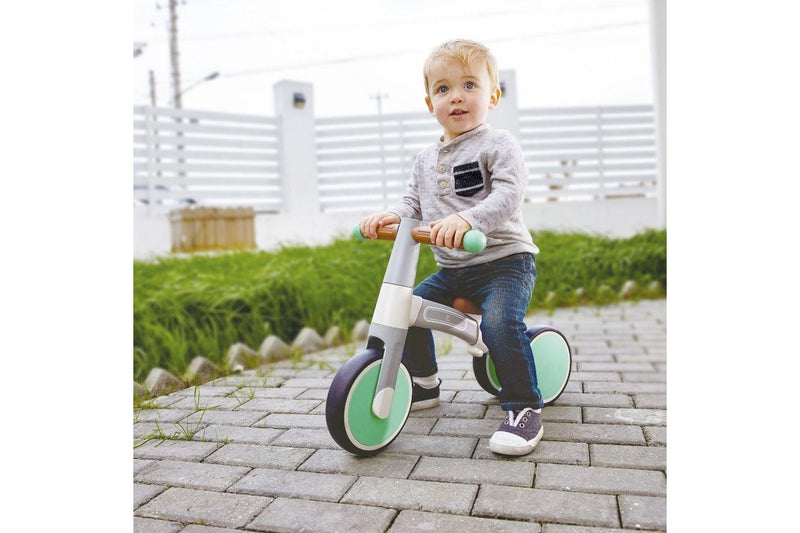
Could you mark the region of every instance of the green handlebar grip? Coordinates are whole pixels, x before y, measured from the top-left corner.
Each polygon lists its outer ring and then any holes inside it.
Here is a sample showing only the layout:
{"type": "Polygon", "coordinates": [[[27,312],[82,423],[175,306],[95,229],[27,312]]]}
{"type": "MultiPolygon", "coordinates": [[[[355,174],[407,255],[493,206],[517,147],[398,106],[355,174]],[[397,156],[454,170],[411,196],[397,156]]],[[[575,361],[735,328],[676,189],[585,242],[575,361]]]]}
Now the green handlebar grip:
{"type": "Polygon", "coordinates": [[[466,250],[473,253],[478,253],[484,250],[487,244],[486,236],[480,231],[476,229],[471,229],[464,234],[462,241],[462,247],[466,250]]]}
{"type": "Polygon", "coordinates": [[[353,234],[354,238],[360,241],[364,241],[368,240],[361,232],[359,224],[356,224],[353,229],[353,234]]]}

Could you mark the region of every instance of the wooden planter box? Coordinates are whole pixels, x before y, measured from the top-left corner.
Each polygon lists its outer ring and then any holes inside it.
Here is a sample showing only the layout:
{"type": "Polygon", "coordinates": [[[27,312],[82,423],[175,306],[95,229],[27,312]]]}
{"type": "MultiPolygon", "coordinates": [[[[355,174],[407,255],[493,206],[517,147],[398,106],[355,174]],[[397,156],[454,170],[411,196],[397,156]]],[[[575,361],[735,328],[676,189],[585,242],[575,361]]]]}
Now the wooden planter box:
{"type": "Polygon", "coordinates": [[[250,249],[255,248],[254,209],[247,207],[226,208],[204,207],[191,207],[170,212],[171,232],[171,252],[189,252],[215,250],[242,249],[250,249]]]}

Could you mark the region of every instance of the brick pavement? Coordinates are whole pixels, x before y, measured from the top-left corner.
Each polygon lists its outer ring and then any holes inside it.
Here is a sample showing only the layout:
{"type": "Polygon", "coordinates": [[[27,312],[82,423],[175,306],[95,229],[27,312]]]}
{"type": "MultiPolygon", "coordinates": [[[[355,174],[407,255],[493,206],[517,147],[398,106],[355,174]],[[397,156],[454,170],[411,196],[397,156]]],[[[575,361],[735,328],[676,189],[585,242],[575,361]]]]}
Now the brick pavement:
{"type": "Polygon", "coordinates": [[[501,457],[488,450],[488,440],[503,418],[497,400],[482,390],[472,375],[471,359],[460,340],[437,333],[442,391],[440,407],[412,413],[401,435],[389,448],[374,458],[358,458],[340,449],[327,433],[324,414],[326,393],[336,369],[361,347],[351,345],[309,355],[296,365],[286,361],[158,398],[134,412],[134,529],[138,532],[221,533],[237,531],[319,531],[398,532],[423,531],[579,533],[666,529],[666,301],[659,300],[600,307],[584,307],[530,315],[527,324],[549,323],[565,333],[574,351],[574,368],[569,386],[556,405],[543,409],[545,436],[532,455],[518,458],[501,457]]]}

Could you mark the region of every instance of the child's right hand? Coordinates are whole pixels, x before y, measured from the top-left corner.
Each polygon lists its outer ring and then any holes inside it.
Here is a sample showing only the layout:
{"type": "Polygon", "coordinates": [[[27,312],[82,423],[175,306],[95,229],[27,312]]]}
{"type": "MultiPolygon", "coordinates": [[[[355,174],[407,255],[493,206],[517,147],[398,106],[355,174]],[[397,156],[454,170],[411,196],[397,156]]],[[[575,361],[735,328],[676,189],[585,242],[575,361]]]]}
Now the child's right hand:
{"type": "Polygon", "coordinates": [[[359,223],[360,229],[363,236],[370,239],[378,239],[377,228],[392,224],[396,224],[400,222],[400,218],[397,214],[389,212],[383,212],[363,217],[359,223]]]}

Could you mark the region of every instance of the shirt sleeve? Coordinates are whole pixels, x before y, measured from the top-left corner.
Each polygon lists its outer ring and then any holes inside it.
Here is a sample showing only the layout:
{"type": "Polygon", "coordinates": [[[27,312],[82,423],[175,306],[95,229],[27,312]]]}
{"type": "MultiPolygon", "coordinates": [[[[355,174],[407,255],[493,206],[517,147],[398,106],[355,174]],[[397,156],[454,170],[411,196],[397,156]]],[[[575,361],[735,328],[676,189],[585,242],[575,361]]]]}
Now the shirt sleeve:
{"type": "Polygon", "coordinates": [[[406,192],[397,204],[389,211],[397,215],[402,218],[414,218],[420,220],[422,219],[419,192],[419,181],[421,177],[422,167],[421,161],[422,155],[417,156],[411,178],[408,184],[406,192]]]}
{"type": "Polygon", "coordinates": [[[463,218],[474,228],[478,229],[487,235],[504,223],[510,215],[518,210],[524,198],[527,189],[528,173],[520,145],[514,136],[505,130],[496,130],[499,134],[493,140],[485,153],[487,170],[490,174],[491,190],[487,197],[472,207],[457,214],[463,218]]]}

